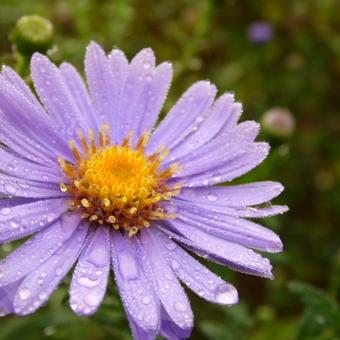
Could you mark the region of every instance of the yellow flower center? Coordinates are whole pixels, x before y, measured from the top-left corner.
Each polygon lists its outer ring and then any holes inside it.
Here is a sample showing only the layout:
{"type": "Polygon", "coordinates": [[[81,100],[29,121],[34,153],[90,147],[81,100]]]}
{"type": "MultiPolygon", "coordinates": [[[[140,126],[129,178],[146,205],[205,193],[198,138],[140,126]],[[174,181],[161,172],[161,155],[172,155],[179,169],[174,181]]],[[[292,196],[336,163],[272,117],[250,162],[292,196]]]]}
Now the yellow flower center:
{"type": "Polygon", "coordinates": [[[161,205],[161,201],[168,200],[179,193],[180,185],[169,186],[165,184],[179,168],[175,163],[161,172],[159,166],[168,153],[161,148],[155,153],[150,156],[145,155],[144,151],[150,135],[146,132],[138,141],[133,149],[130,145],[130,135],[127,136],[121,145],[111,145],[108,125],[103,125],[100,130],[98,146],[95,140],[93,131],[89,130],[89,143],[81,131],[79,133],[79,138],[82,145],[82,152],[76,147],[75,142],[71,140],[69,144],[75,158],[73,164],[60,158],[59,162],[66,178],[65,182],[61,183],[60,187],[63,192],[68,192],[73,196],[69,203],[71,210],[81,209],[83,218],[87,218],[91,221],[101,224],[107,223],[116,229],[125,230],[131,236],[135,234],[141,229],[150,226],[150,221],[157,219],[174,218],[173,214],[168,214],[161,205]]]}

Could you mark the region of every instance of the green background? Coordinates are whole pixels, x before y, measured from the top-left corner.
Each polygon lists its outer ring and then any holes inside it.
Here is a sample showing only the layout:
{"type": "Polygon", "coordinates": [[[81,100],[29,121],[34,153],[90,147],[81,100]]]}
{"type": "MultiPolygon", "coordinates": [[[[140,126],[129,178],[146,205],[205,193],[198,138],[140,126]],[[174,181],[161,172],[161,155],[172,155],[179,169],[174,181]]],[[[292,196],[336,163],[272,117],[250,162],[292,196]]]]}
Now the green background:
{"type": "MultiPolygon", "coordinates": [[[[288,204],[291,210],[283,216],[265,219],[263,223],[279,233],[285,245],[284,253],[269,256],[274,266],[275,280],[271,281],[235,273],[226,268],[209,264],[212,269],[239,289],[240,303],[231,308],[212,305],[189,293],[196,318],[192,339],[277,339],[340,339],[340,315],[338,302],[340,295],[340,265],[339,228],[340,192],[339,188],[340,156],[340,2],[336,0],[203,1],[191,0],[169,1],[122,1],[85,0],[81,1],[0,0],[0,61],[16,68],[16,60],[8,37],[21,15],[38,14],[50,19],[55,28],[54,47],[50,57],[57,63],[67,60],[72,62],[82,71],[84,50],[90,39],[99,42],[109,51],[114,45],[122,48],[130,59],[141,48],[149,46],[155,50],[159,62],[166,60],[174,62],[175,76],[164,113],[188,86],[199,79],[209,79],[216,84],[220,92],[232,91],[244,105],[243,119],[261,120],[264,113],[273,107],[282,107],[290,110],[296,121],[296,128],[288,138],[277,138],[267,131],[258,138],[269,140],[272,145],[272,151],[268,159],[258,168],[236,182],[272,179],[282,182],[287,190],[274,202],[288,204]],[[273,26],[275,34],[272,40],[262,46],[247,40],[247,29],[251,23],[259,20],[266,21],[273,26]]],[[[34,315],[22,318],[13,316],[0,319],[0,339],[14,340],[28,339],[130,339],[128,327],[113,283],[103,305],[96,315],[88,319],[75,316],[68,307],[67,281],[46,305],[34,315]]],[[[4,245],[0,248],[3,256],[11,250],[12,245],[4,245]]]]}

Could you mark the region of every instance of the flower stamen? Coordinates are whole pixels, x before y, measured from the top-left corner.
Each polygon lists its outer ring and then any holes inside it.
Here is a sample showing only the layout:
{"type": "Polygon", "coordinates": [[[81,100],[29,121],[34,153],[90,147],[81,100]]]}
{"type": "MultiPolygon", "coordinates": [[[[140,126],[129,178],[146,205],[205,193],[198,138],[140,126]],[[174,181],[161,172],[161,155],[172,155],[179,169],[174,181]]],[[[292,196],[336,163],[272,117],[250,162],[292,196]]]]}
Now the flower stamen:
{"type": "Polygon", "coordinates": [[[135,146],[131,148],[131,140],[132,132],[129,133],[120,145],[111,145],[110,136],[110,128],[107,124],[99,128],[98,145],[95,139],[93,130],[89,130],[88,140],[80,129],[78,135],[83,152],[78,149],[75,142],[71,140],[69,144],[75,159],[74,163],[68,162],[61,158],[58,159],[67,180],[60,184],[61,191],[70,193],[72,197],[69,206],[70,210],[82,209],[82,217],[99,224],[107,223],[115,229],[124,230],[130,236],[137,234],[140,229],[150,227],[150,221],[160,219],[174,218],[174,214],[168,214],[162,206],[162,201],[168,201],[179,193],[181,185],[166,186],[167,181],[181,168],[175,163],[165,169],[159,169],[161,163],[167,156],[169,152],[162,146],[153,154],[148,157],[145,153],[145,149],[149,140],[150,134],[146,132],[140,137],[135,146]]]}

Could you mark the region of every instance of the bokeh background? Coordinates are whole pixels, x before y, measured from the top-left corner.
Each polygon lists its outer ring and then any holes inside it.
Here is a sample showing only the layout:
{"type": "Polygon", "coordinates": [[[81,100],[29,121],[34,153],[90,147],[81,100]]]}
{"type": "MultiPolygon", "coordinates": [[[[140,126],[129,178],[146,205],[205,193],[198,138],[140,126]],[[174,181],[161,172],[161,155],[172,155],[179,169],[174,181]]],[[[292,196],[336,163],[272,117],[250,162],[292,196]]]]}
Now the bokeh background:
{"type": "MultiPolygon", "coordinates": [[[[339,186],[340,156],[340,2],[336,0],[314,0],[285,1],[273,0],[243,1],[213,0],[144,1],[122,0],[116,1],[94,0],[65,1],[39,0],[0,0],[0,62],[19,67],[9,36],[21,15],[38,14],[49,19],[54,25],[54,48],[48,53],[57,64],[66,58],[82,70],[84,49],[90,39],[99,42],[108,50],[117,45],[130,57],[143,47],[150,46],[155,50],[159,61],[169,60],[174,62],[175,76],[164,114],[188,85],[200,79],[209,79],[216,84],[220,92],[232,91],[244,105],[243,119],[252,119],[264,122],[265,128],[259,138],[269,140],[273,149],[268,159],[257,169],[237,181],[242,182],[271,179],[282,182],[287,189],[275,203],[289,204],[290,210],[286,215],[267,219],[262,222],[281,235],[285,245],[284,252],[270,257],[274,266],[275,280],[271,281],[236,273],[216,265],[209,265],[214,271],[238,287],[241,303],[231,308],[212,305],[189,293],[196,317],[196,323],[192,338],[203,340],[256,339],[304,339],[327,340],[340,339],[340,314],[339,310],[340,286],[340,190],[339,186]]],[[[68,307],[67,280],[46,306],[34,315],[22,318],[10,316],[0,320],[0,340],[70,339],[75,340],[130,339],[128,327],[113,283],[103,305],[96,315],[88,319],[75,316],[68,307]]],[[[0,248],[2,257],[12,249],[12,245],[4,245],[0,248]]]]}

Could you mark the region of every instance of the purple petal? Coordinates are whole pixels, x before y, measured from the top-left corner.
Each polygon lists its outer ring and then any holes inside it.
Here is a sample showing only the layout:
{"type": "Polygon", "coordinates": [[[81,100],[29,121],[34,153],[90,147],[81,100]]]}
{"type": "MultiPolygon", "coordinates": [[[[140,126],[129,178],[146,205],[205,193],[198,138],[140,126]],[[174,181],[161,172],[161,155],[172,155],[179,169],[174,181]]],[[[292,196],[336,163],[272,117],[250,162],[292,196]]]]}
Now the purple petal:
{"type": "Polygon", "coordinates": [[[198,295],[203,298],[214,303],[230,305],[238,302],[238,295],[236,289],[231,285],[226,283],[220,278],[210,271],[199,262],[192,257],[173,241],[162,232],[156,232],[160,242],[163,244],[162,251],[163,256],[168,259],[172,269],[181,280],[192,290],[198,295]]]}
{"type": "Polygon", "coordinates": [[[238,244],[221,239],[200,231],[197,229],[185,223],[175,220],[168,220],[168,227],[161,227],[161,230],[181,243],[191,248],[199,255],[228,266],[233,269],[241,272],[268,278],[272,278],[272,274],[271,271],[272,267],[268,259],[264,258],[253,251],[238,244]],[[175,231],[175,233],[170,231],[169,226],[175,231]],[[179,236],[180,234],[184,236],[179,236]]]}
{"type": "Polygon", "coordinates": [[[150,141],[147,147],[148,154],[156,151],[160,145],[165,144],[167,148],[172,149],[186,137],[197,129],[207,115],[209,109],[213,102],[216,92],[216,87],[207,81],[200,81],[191,86],[183,95],[162,121],[150,138],[150,141]]]}
{"type": "Polygon", "coordinates": [[[40,230],[51,224],[62,214],[67,210],[67,203],[65,199],[47,199],[15,206],[2,208],[0,211],[0,244],[5,243],[22,238],[40,230]]]}
{"type": "Polygon", "coordinates": [[[151,131],[157,120],[159,114],[166,98],[169,90],[172,78],[173,73],[172,64],[167,62],[161,64],[154,70],[152,79],[150,85],[150,89],[147,95],[147,99],[148,103],[146,109],[144,113],[144,118],[140,121],[139,132],[139,136],[145,131],[151,131]]]}
{"type": "Polygon", "coordinates": [[[79,224],[80,220],[80,215],[73,213],[71,214],[65,214],[53,224],[44,230],[40,232],[20,246],[5,258],[0,261],[0,287],[18,280],[38,267],[59,249],[65,241],[69,239],[79,224]]]}
{"type": "Polygon", "coordinates": [[[255,205],[269,201],[280,194],[284,189],[282,185],[276,182],[265,181],[263,182],[256,182],[248,184],[217,187],[210,187],[182,188],[180,195],[176,197],[184,200],[199,203],[204,202],[205,205],[211,205],[212,207],[221,206],[229,206],[233,207],[255,205]]]}
{"type": "Polygon", "coordinates": [[[123,236],[118,232],[112,232],[112,259],[113,267],[118,288],[127,314],[143,331],[147,332],[157,330],[159,325],[159,302],[145,275],[145,270],[150,271],[147,265],[149,260],[142,258],[140,253],[136,238],[129,238],[127,235],[123,236]]]}
{"type": "Polygon", "coordinates": [[[281,240],[274,232],[255,223],[240,218],[236,218],[225,215],[218,215],[212,211],[205,211],[201,210],[199,214],[191,212],[188,212],[183,209],[183,211],[177,213],[176,217],[183,222],[211,235],[255,249],[270,252],[281,252],[283,246],[281,240]]]}
{"type": "Polygon", "coordinates": [[[106,291],[110,266],[110,231],[108,226],[101,226],[103,227],[98,227],[93,235],[89,240],[88,246],[84,248],[80,257],[73,275],[70,290],[70,303],[71,307],[76,314],[88,316],[93,314],[98,308],[102,301],[106,291]]]}
{"type": "Polygon", "coordinates": [[[161,245],[152,231],[144,230],[141,234],[145,255],[151,263],[154,279],[157,289],[156,291],[165,309],[173,322],[175,322],[181,329],[191,329],[193,326],[193,316],[189,301],[183,289],[176,278],[169,264],[162,255],[161,245]]]}
{"type": "Polygon", "coordinates": [[[49,117],[37,101],[33,103],[12,86],[12,84],[0,77],[0,113],[1,117],[0,126],[0,137],[3,143],[19,154],[23,157],[46,166],[53,166],[57,165],[57,156],[68,157],[71,153],[64,140],[57,134],[50,116],[49,117]]]}
{"type": "Polygon", "coordinates": [[[130,326],[133,335],[133,339],[136,340],[155,340],[158,333],[158,328],[157,328],[153,330],[145,330],[142,328],[128,315],[129,326],[130,326]]]}
{"type": "Polygon", "coordinates": [[[173,322],[171,318],[166,311],[162,305],[161,308],[161,321],[160,332],[163,337],[168,340],[178,340],[190,338],[192,332],[192,328],[186,328],[184,329],[180,327],[175,323],[173,322]]]}
{"type": "Polygon", "coordinates": [[[190,135],[182,142],[177,145],[170,153],[168,157],[171,161],[173,161],[198,149],[210,141],[218,135],[234,127],[241,112],[241,105],[238,103],[234,103],[234,95],[227,93],[218,98],[211,109],[211,112],[194,133],[190,135]],[[236,116],[235,111],[239,114],[236,116]]]}
{"type": "Polygon", "coordinates": [[[56,183],[60,183],[62,179],[61,169],[56,167],[55,169],[46,167],[43,165],[38,164],[19,157],[3,147],[0,147],[0,169],[7,174],[26,179],[45,182],[56,183]]]}
{"type": "MultiPolygon", "coordinates": [[[[91,42],[87,48],[85,59],[85,69],[87,80],[89,86],[91,98],[99,125],[113,122],[113,117],[117,115],[120,87],[122,85],[117,83],[114,78],[107,58],[104,51],[98,44],[91,42]]],[[[116,137],[113,133],[112,137],[115,142],[116,137]]]]}
{"type": "Polygon", "coordinates": [[[18,281],[3,287],[0,287],[0,317],[1,317],[5,316],[14,312],[13,300],[18,288],[21,283],[21,280],[18,281]]]}
{"type": "Polygon", "coordinates": [[[235,207],[215,205],[213,206],[203,201],[199,202],[181,200],[175,197],[170,203],[164,204],[169,211],[177,212],[178,206],[192,213],[196,214],[199,212],[205,215],[210,215],[210,217],[223,220],[224,216],[238,217],[247,218],[260,218],[272,216],[283,213],[289,210],[287,206],[275,205],[270,205],[267,207],[235,207]]]}
{"type": "Polygon", "coordinates": [[[0,194],[11,197],[15,196],[20,197],[42,198],[61,197],[68,195],[60,191],[59,185],[53,183],[34,181],[24,179],[11,176],[10,175],[0,174],[0,194]]]}
{"type": "Polygon", "coordinates": [[[122,95],[127,77],[129,72],[129,62],[126,57],[123,51],[117,49],[113,49],[108,57],[108,66],[112,73],[112,79],[115,85],[116,90],[116,102],[115,111],[108,117],[108,121],[111,125],[113,138],[115,143],[119,143],[125,137],[124,132],[120,130],[121,127],[125,118],[125,112],[121,111],[119,107],[120,103],[120,99],[122,95]]]}
{"type": "Polygon", "coordinates": [[[31,59],[31,75],[36,90],[47,111],[50,113],[56,124],[58,131],[62,132],[66,139],[72,138],[76,139],[78,129],[82,129],[83,131],[87,131],[89,127],[83,115],[80,111],[71,93],[68,89],[58,68],[50,62],[48,58],[36,52],[31,59]]]}
{"type": "Polygon", "coordinates": [[[226,135],[220,135],[209,143],[194,151],[189,155],[178,160],[183,170],[174,177],[186,177],[214,169],[222,164],[230,163],[234,160],[239,158],[246,153],[250,143],[254,140],[259,130],[259,126],[256,122],[248,121],[237,125],[233,130],[228,130],[226,135]]]}
{"type": "Polygon", "coordinates": [[[16,314],[24,315],[31,314],[43,305],[48,299],[59,284],[70,270],[76,261],[82,249],[88,230],[89,224],[86,222],[82,222],[67,241],[52,255],[34,271],[30,271],[19,287],[14,300],[14,306],[16,314]]]}
{"type": "Polygon", "coordinates": [[[139,136],[135,134],[138,133],[141,122],[144,118],[145,114],[148,114],[149,100],[151,96],[152,86],[151,86],[154,74],[155,58],[153,51],[150,49],[143,49],[133,58],[129,66],[129,70],[120,99],[119,112],[120,117],[122,118],[121,125],[118,127],[120,131],[120,140],[124,138],[130,130],[134,133],[132,136],[135,141],[139,136]]]}
{"type": "Polygon", "coordinates": [[[37,103],[36,97],[33,94],[29,87],[19,75],[11,68],[7,66],[3,66],[2,70],[1,75],[5,77],[6,80],[12,84],[14,88],[24,96],[25,96],[27,100],[31,102],[32,104],[36,105],[37,103]]]}
{"type": "MultiPolygon", "coordinates": [[[[77,107],[84,120],[88,122],[88,127],[93,129],[96,133],[97,129],[97,124],[96,115],[92,106],[88,91],[82,78],[78,72],[73,65],[67,63],[63,63],[60,67],[60,72],[63,79],[65,85],[72,96],[74,100],[74,103],[77,107]]],[[[85,133],[88,131],[84,131],[85,133]]]]}
{"type": "Polygon", "coordinates": [[[209,170],[189,177],[185,179],[184,184],[185,187],[207,186],[232,180],[248,172],[254,168],[266,158],[269,152],[269,144],[261,142],[257,142],[249,145],[246,152],[240,156],[226,163],[209,170]]]}

